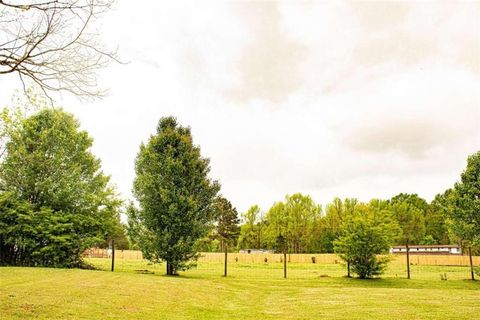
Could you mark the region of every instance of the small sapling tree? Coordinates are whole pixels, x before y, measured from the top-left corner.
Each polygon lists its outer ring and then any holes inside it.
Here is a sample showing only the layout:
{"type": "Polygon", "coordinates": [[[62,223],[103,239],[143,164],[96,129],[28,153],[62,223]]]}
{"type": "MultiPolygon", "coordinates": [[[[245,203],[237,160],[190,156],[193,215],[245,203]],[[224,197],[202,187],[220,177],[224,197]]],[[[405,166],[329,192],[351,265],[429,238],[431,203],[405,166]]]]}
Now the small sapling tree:
{"type": "Polygon", "coordinates": [[[357,214],[344,223],[342,236],[338,239],[334,241],[334,250],[344,261],[350,264],[351,271],[356,274],[362,279],[370,278],[374,276],[382,274],[389,260],[389,257],[377,257],[379,255],[388,253],[394,234],[394,227],[389,223],[381,222],[368,215],[357,214]]]}
{"type": "Polygon", "coordinates": [[[216,232],[218,237],[221,242],[221,245],[225,254],[224,265],[224,276],[227,277],[227,272],[228,250],[229,246],[234,244],[239,235],[240,230],[239,225],[239,220],[237,211],[232,205],[226,198],[220,196],[216,199],[214,209],[215,207],[216,232]]]}

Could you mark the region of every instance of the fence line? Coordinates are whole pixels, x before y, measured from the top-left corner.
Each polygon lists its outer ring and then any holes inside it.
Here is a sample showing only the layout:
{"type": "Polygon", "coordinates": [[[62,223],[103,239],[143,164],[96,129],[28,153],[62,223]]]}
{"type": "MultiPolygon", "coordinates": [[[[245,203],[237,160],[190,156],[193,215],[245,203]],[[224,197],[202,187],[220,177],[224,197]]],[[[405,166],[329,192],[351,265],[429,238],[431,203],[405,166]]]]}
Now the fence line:
{"type": "MultiPolygon", "coordinates": [[[[410,254],[410,263],[414,265],[439,266],[469,266],[469,257],[464,255],[416,255],[410,254]]],[[[336,264],[343,263],[342,259],[335,254],[287,254],[287,262],[294,263],[307,263],[330,264],[336,264]]],[[[281,263],[283,260],[283,254],[258,254],[236,253],[229,253],[228,260],[232,262],[247,263],[262,263],[266,262],[273,263],[281,263]]],[[[224,258],[224,253],[203,253],[199,261],[200,262],[222,262],[224,258]]],[[[406,255],[393,255],[391,263],[396,265],[405,264],[406,262],[406,255]]],[[[474,265],[480,265],[480,256],[474,256],[473,261],[474,265]]]]}
{"type": "MultiPolygon", "coordinates": [[[[410,254],[410,263],[414,265],[437,266],[469,266],[469,257],[465,255],[418,255],[410,254]]],[[[246,263],[283,263],[283,254],[263,253],[228,253],[228,260],[231,262],[246,263]]],[[[342,259],[335,254],[287,254],[287,262],[292,263],[301,263],[308,264],[312,263],[321,264],[338,264],[343,263],[342,259]]],[[[141,251],[131,250],[115,250],[115,256],[116,260],[142,260],[143,258],[141,251]]],[[[107,258],[111,256],[107,249],[91,248],[84,253],[84,257],[93,258],[107,258]]],[[[202,253],[198,262],[224,262],[224,253],[202,253]]],[[[395,265],[406,264],[406,255],[393,255],[391,263],[395,265]]],[[[480,256],[474,256],[473,261],[474,265],[480,266],[480,256]]]]}
{"type": "MultiPolygon", "coordinates": [[[[142,260],[143,256],[141,251],[133,250],[115,250],[115,259],[118,260],[142,260]]],[[[111,251],[107,249],[96,248],[93,248],[86,250],[83,255],[84,257],[91,258],[110,258],[111,256],[111,251]]]]}

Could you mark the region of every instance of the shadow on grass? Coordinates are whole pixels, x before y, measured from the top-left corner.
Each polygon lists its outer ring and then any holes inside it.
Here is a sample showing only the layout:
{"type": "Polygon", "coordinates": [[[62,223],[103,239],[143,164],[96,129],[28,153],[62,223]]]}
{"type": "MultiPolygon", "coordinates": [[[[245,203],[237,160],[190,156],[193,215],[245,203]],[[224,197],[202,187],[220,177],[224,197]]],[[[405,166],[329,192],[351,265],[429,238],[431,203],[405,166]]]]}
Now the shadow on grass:
{"type": "Polygon", "coordinates": [[[311,279],[285,278],[266,278],[264,279],[256,277],[249,278],[241,275],[230,275],[224,278],[223,274],[195,274],[183,273],[173,276],[158,272],[149,271],[148,273],[138,273],[142,275],[152,276],[181,281],[196,280],[202,280],[220,283],[225,283],[243,285],[256,285],[264,287],[272,286],[273,287],[324,287],[365,288],[404,289],[451,289],[474,290],[480,290],[480,281],[464,280],[450,280],[448,281],[434,280],[396,278],[380,278],[362,279],[353,277],[349,278],[344,276],[333,276],[321,275],[316,278],[311,279]]]}

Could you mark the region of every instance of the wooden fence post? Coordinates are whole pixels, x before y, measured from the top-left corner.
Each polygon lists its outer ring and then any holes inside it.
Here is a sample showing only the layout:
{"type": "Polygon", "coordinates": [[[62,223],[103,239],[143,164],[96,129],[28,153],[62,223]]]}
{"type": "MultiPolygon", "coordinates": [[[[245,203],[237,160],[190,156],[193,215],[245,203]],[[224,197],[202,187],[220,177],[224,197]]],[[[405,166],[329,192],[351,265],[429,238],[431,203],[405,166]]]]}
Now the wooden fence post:
{"type": "Polygon", "coordinates": [[[111,241],[112,250],[112,254],[111,269],[112,273],[114,271],[114,267],[115,253],[115,244],[113,238],[111,241]]]}
{"type": "Polygon", "coordinates": [[[224,277],[227,277],[227,267],[228,255],[227,257],[228,253],[228,247],[226,242],[225,240],[224,247],[224,251],[225,249],[224,256],[224,277]]]}
{"type": "Polygon", "coordinates": [[[468,247],[469,255],[470,268],[471,274],[471,280],[475,280],[473,264],[471,248],[471,246],[468,247]]]}
{"type": "Polygon", "coordinates": [[[406,252],[407,268],[407,278],[410,279],[410,264],[409,249],[408,240],[406,243],[406,252]]]}

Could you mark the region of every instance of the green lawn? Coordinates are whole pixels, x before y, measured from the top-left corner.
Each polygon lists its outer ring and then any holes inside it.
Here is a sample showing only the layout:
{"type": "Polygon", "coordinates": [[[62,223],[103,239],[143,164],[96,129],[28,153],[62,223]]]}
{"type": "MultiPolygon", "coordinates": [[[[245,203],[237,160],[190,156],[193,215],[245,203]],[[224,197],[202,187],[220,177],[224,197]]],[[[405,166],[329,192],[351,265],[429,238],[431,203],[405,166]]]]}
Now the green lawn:
{"type": "MultiPolygon", "coordinates": [[[[117,272],[61,269],[0,267],[0,319],[236,319],[467,319],[477,319],[480,313],[480,281],[474,282],[465,280],[469,275],[467,267],[438,267],[412,266],[412,280],[404,279],[404,266],[392,266],[382,279],[364,280],[344,278],[344,267],[340,265],[289,264],[289,279],[283,279],[282,264],[262,264],[252,265],[231,263],[230,277],[222,278],[222,264],[204,263],[178,277],[163,277],[164,265],[150,265],[142,261],[117,261],[117,272]],[[139,274],[134,270],[150,270],[154,274],[139,274]],[[448,281],[440,281],[440,273],[447,273],[448,281]]],[[[90,259],[91,263],[107,271],[110,263],[107,259],[90,259]]]]}

